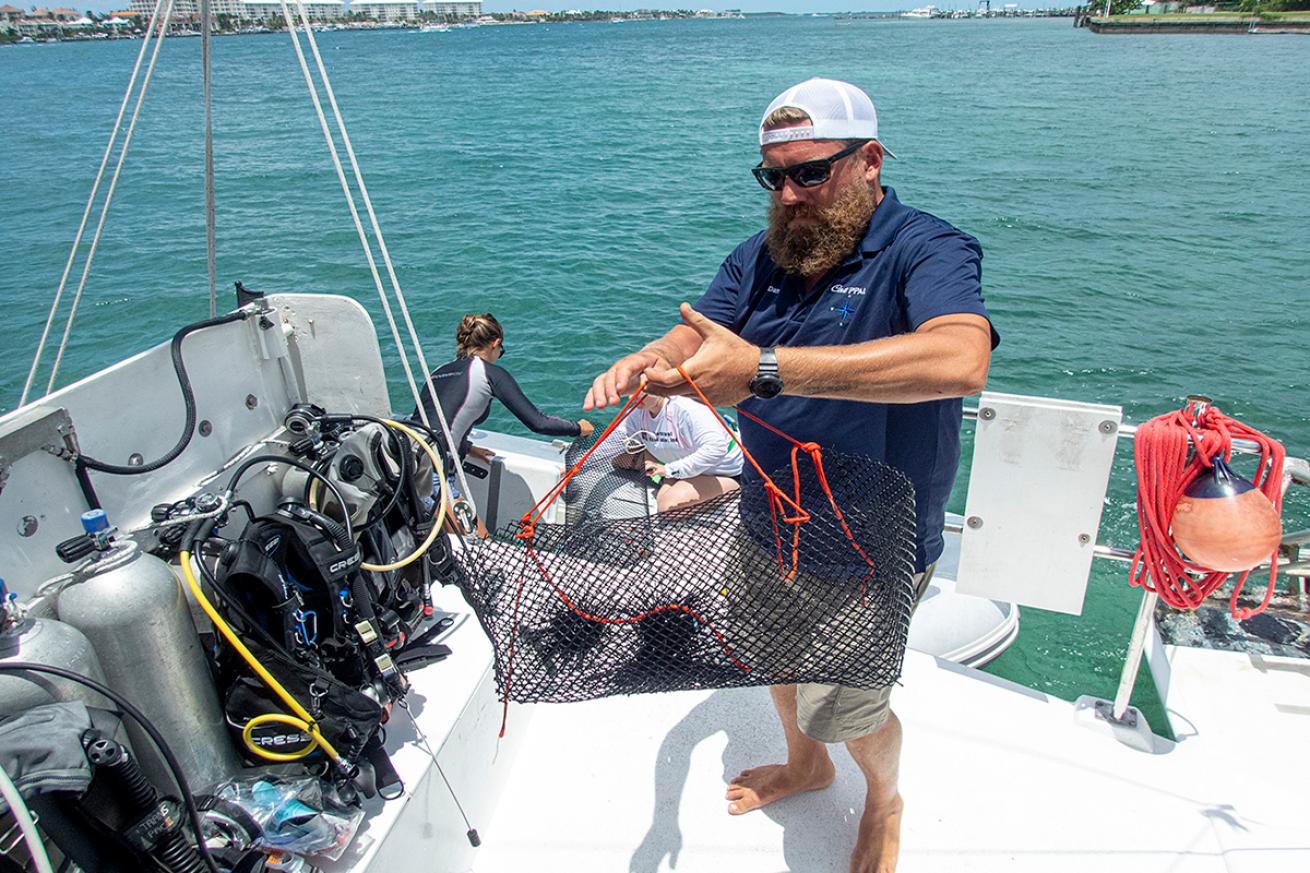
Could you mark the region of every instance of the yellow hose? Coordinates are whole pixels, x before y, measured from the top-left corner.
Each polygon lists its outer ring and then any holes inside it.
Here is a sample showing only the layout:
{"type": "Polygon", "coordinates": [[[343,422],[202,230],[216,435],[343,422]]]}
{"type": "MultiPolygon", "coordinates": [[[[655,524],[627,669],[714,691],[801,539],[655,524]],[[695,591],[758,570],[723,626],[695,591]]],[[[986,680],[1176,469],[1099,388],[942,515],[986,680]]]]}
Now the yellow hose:
{"type": "Polygon", "coordinates": [[[256,716],[248,720],[242,731],[242,737],[247,747],[253,754],[271,761],[282,762],[298,761],[310,754],[319,744],[310,730],[310,724],[296,717],[276,712],[272,712],[256,716]],[[310,742],[304,747],[294,752],[285,753],[271,752],[260,747],[253,740],[253,730],[265,722],[274,722],[291,726],[311,734],[310,742]]]}
{"type": "MultiPolygon", "coordinates": [[[[361,563],[360,567],[365,570],[374,571],[389,571],[403,568],[419,558],[427,551],[440,533],[449,499],[449,484],[446,479],[440,457],[424,439],[413,429],[399,422],[383,418],[383,423],[399,431],[415,441],[432,461],[441,489],[432,529],[423,543],[409,555],[392,563],[380,564],[361,563]]],[[[311,482],[309,494],[309,506],[317,511],[316,502],[319,480],[315,477],[311,482]]],[[[346,508],[342,506],[342,513],[346,513],[346,508]]]]}
{"type": "MultiPolygon", "coordinates": [[[[191,567],[192,554],[184,550],[179,554],[183,575],[194,597],[216,628],[269,688],[292,710],[294,716],[281,713],[266,713],[250,719],[242,730],[243,740],[254,754],[271,761],[294,761],[303,758],[317,747],[342,767],[348,764],[321,732],[313,717],[271,674],[245,645],[217,611],[202,590],[191,567]],[[292,753],[277,753],[262,749],[253,742],[252,731],[266,721],[290,725],[308,733],[311,739],[305,748],[292,753]]],[[[432,530],[422,544],[411,554],[393,563],[381,565],[361,563],[363,569],[373,571],[390,571],[406,566],[423,555],[439,535],[449,499],[449,488],[440,457],[416,431],[396,421],[384,419],[384,423],[416,441],[433,463],[441,488],[432,530]]],[[[311,506],[318,481],[314,479],[311,488],[311,506]]]]}
{"type": "MultiPolygon", "coordinates": [[[[217,611],[202,590],[191,566],[192,554],[184,549],[180,554],[181,570],[190,590],[203,610],[226,640],[241,656],[260,678],[287,706],[303,722],[297,726],[309,733],[315,746],[320,747],[335,762],[343,767],[349,765],[323,735],[310,713],[280,684],[245,645],[217,611]]],[[[273,721],[266,715],[255,718],[273,721]]]]}

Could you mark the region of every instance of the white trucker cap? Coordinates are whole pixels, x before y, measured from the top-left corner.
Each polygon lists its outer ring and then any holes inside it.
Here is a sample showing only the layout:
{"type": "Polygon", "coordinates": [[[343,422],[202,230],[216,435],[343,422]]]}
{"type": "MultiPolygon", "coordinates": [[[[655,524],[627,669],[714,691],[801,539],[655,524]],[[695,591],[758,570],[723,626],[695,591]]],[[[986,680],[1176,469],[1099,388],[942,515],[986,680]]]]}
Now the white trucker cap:
{"type": "MultiPolygon", "coordinates": [[[[760,145],[797,140],[819,140],[878,139],[877,115],[873,102],[863,90],[846,82],[822,78],[811,78],[784,91],[770,103],[761,120],[759,134],[760,145]],[[791,107],[802,111],[810,117],[812,124],[766,130],[762,124],[772,113],[782,107],[791,107]]],[[[894,158],[894,154],[883,145],[884,152],[894,158]]]]}

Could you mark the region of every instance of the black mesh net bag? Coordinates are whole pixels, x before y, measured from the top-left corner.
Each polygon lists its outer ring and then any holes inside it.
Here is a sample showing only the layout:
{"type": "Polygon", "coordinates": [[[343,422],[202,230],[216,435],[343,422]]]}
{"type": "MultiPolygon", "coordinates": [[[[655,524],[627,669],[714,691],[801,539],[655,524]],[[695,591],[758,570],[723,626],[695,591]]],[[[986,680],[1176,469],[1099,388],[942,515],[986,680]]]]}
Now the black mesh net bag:
{"type": "Polygon", "coordinates": [[[626,447],[603,434],[571,450],[572,473],[557,490],[565,505],[550,497],[532,514],[459,553],[463,592],[493,643],[498,690],[506,702],[566,702],[616,695],[688,689],[817,682],[867,688],[891,685],[899,678],[913,602],[915,515],[913,486],[903,473],[875,459],[803,446],[796,465],[774,472],[765,483],[749,479],[741,490],[665,513],[655,513],[642,475],[614,467],[626,447]]]}

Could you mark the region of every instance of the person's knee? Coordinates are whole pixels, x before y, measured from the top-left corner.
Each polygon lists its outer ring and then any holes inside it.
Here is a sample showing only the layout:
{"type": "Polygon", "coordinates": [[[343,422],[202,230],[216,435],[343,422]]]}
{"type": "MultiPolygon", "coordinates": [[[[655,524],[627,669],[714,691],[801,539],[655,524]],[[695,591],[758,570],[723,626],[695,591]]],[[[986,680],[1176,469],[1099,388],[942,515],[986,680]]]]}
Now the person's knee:
{"type": "Polygon", "coordinates": [[[695,488],[685,481],[679,481],[660,489],[657,495],[657,511],[665,512],[697,502],[700,498],[695,488]]]}

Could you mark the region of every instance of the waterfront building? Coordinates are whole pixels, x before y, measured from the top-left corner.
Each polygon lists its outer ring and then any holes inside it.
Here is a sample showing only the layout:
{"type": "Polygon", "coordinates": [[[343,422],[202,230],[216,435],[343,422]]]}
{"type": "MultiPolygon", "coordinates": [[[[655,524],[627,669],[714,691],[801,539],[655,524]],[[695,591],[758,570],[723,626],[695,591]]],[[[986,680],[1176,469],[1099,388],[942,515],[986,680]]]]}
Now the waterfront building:
{"type": "Polygon", "coordinates": [[[39,12],[46,16],[38,18],[30,17],[15,19],[12,25],[13,32],[26,37],[40,37],[44,38],[57,37],[62,33],[65,23],[48,17],[48,10],[35,10],[29,14],[34,15],[39,12]]]}
{"type": "Polygon", "coordinates": [[[0,6],[0,32],[6,32],[14,30],[16,23],[20,18],[24,17],[24,13],[22,9],[8,5],[0,6]]]}
{"type": "MultiPolygon", "coordinates": [[[[238,0],[240,19],[248,21],[263,21],[270,18],[280,21],[284,20],[281,3],[277,0],[238,0]]],[[[339,20],[346,15],[344,0],[300,0],[310,21],[318,22],[339,20]]],[[[295,3],[289,3],[288,7],[294,19],[299,20],[299,12],[295,3]]]]}
{"type": "Polygon", "coordinates": [[[422,12],[433,14],[442,17],[461,19],[476,18],[482,14],[482,2],[435,2],[435,0],[423,0],[422,5],[422,12]]]}
{"type": "Polygon", "coordinates": [[[353,14],[361,14],[372,20],[390,22],[416,21],[419,17],[419,0],[352,0],[349,11],[353,14]]]}
{"type": "Polygon", "coordinates": [[[215,16],[226,16],[239,17],[241,12],[241,4],[240,0],[210,0],[210,6],[211,14],[215,16]]]}
{"type": "MultiPolygon", "coordinates": [[[[171,15],[171,21],[185,21],[199,18],[199,0],[173,0],[171,15]]],[[[148,23],[150,17],[153,13],[158,0],[130,0],[129,7],[131,11],[138,13],[142,21],[148,23]]]]}

